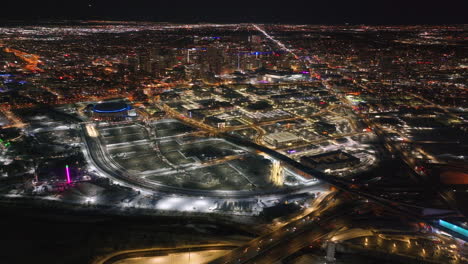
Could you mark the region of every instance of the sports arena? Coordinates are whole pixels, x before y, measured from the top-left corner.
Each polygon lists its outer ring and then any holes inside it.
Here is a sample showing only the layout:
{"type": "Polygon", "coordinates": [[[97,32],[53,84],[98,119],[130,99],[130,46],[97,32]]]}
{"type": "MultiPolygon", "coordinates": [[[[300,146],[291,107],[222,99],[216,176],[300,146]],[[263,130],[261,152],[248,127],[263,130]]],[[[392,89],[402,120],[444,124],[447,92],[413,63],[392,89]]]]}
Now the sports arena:
{"type": "Polygon", "coordinates": [[[132,108],[131,106],[123,102],[104,102],[106,103],[101,103],[97,104],[92,107],[92,113],[93,119],[98,120],[102,120],[117,121],[122,120],[128,117],[130,113],[129,113],[132,108]]]}

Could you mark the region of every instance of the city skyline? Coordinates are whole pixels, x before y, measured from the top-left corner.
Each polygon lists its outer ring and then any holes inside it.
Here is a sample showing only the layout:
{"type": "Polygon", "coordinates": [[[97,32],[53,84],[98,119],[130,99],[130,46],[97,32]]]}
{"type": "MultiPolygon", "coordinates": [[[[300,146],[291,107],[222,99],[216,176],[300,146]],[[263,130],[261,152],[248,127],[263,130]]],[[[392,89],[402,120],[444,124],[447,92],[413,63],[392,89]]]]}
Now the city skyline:
{"type": "MultiPolygon", "coordinates": [[[[276,23],[183,23],[94,19],[19,23],[12,20],[0,27],[0,207],[5,216],[0,219],[0,245],[5,252],[2,260],[6,263],[128,264],[173,263],[187,264],[358,263],[417,263],[463,264],[468,262],[468,172],[468,100],[466,47],[468,36],[466,25],[323,25],[276,23]]],[[[128,6],[116,3],[112,13],[128,6]]]]}

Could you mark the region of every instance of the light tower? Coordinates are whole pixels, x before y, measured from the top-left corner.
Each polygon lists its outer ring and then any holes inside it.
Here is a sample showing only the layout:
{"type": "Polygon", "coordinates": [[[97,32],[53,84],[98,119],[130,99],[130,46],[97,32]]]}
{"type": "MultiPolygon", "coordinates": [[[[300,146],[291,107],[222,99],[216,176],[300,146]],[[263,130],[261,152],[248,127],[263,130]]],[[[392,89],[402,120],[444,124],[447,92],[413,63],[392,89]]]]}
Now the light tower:
{"type": "Polygon", "coordinates": [[[70,184],[71,182],[70,174],[69,170],[69,166],[67,165],[65,166],[67,179],[67,184],[70,184]]]}
{"type": "Polygon", "coordinates": [[[283,186],[284,182],[284,171],[279,161],[273,159],[270,174],[270,182],[274,185],[279,187],[283,186]]]}

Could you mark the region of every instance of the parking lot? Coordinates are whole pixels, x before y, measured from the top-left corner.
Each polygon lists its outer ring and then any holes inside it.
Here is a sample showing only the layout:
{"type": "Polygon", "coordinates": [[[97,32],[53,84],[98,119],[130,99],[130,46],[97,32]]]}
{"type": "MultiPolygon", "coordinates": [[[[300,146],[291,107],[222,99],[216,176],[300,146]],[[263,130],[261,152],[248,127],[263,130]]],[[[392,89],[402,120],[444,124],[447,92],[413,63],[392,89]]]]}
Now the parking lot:
{"type": "Polygon", "coordinates": [[[146,128],[141,124],[130,124],[115,126],[103,126],[97,127],[101,136],[101,142],[105,147],[110,159],[126,170],[131,175],[145,180],[149,182],[182,188],[210,190],[242,190],[267,189],[272,187],[268,180],[271,162],[263,157],[248,151],[219,138],[211,138],[197,137],[185,134],[196,130],[175,120],[154,122],[146,128]],[[156,137],[151,138],[147,129],[154,129],[156,137]],[[172,137],[163,137],[166,133],[172,137]]]}

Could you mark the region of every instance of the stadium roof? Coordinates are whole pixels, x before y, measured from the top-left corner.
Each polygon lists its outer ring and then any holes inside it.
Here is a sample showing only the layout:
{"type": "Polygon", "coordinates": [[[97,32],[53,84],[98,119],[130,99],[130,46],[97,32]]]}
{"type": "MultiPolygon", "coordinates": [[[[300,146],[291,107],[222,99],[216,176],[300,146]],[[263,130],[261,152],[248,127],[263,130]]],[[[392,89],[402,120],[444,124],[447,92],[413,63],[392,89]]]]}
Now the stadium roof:
{"type": "Polygon", "coordinates": [[[98,104],[93,107],[93,111],[99,113],[114,113],[121,112],[125,111],[130,110],[130,106],[125,103],[121,102],[108,102],[106,103],[102,103],[98,104]]]}

